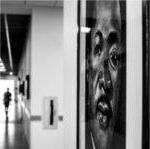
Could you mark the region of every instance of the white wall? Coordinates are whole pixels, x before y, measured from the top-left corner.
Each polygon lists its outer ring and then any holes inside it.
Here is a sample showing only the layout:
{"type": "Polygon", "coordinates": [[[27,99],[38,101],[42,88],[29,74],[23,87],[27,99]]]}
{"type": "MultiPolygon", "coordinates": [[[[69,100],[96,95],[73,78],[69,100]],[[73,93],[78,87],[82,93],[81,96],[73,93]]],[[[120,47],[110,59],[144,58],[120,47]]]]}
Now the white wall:
{"type": "Polygon", "coordinates": [[[135,1],[131,0],[133,1],[128,0],[127,3],[127,91],[126,100],[127,106],[126,104],[127,109],[126,120],[126,148],[129,149],[141,149],[142,145],[142,0],[135,1]]]}
{"type": "Polygon", "coordinates": [[[64,113],[65,119],[64,123],[65,129],[64,138],[65,138],[64,142],[65,144],[64,149],[76,149],[76,138],[77,128],[76,130],[77,124],[76,126],[77,122],[77,97],[77,1],[75,0],[71,1],[65,0],[64,3],[64,49],[64,78],[63,78],[65,83],[64,86],[64,113]]]}
{"type": "MultiPolygon", "coordinates": [[[[32,10],[32,26],[31,41],[32,45],[31,46],[32,50],[31,57],[31,114],[33,116],[42,116],[43,98],[46,96],[58,96],[58,115],[63,115],[63,8],[49,8],[47,7],[43,8],[37,7],[32,10]]],[[[63,149],[64,144],[63,137],[64,139],[63,132],[63,122],[58,122],[58,129],[54,130],[48,129],[44,130],[42,125],[42,121],[31,121],[31,149],[43,149],[41,148],[48,149],[63,149]]]]}

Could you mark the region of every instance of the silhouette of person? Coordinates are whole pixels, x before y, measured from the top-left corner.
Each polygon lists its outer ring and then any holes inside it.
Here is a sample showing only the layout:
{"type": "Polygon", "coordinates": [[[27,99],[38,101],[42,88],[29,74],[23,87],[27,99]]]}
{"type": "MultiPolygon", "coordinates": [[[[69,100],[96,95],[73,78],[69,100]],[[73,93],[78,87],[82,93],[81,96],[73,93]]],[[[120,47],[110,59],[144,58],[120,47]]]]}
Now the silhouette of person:
{"type": "Polygon", "coordinates": [[[9,88],[7,88],[7,90],[4,94],[4,103],[6,115],[7,118],[8,116],[8,112],[9,104],[11,100],[11,93],[9,92],[9,88]]]}

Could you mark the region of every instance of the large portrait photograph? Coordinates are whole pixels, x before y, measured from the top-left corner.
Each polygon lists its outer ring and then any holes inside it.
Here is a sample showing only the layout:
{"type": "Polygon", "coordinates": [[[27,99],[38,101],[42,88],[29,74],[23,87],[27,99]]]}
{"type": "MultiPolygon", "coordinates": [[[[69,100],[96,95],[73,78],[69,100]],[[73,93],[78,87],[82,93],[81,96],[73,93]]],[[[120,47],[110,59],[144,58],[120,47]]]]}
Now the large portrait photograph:
{"type": "Polygon", "coordinates": [[[78,111],[79,123],[79,134],[78,145],[80,149],[125,149],[126,127],[126,1],[118,0],[97,0],[91,1],[87,0],[83,2],[79,1],[79,15],[78,24],[80,29],[79,38],[78,44],[79,44],[79,79],[79,107],[78,111]]]}

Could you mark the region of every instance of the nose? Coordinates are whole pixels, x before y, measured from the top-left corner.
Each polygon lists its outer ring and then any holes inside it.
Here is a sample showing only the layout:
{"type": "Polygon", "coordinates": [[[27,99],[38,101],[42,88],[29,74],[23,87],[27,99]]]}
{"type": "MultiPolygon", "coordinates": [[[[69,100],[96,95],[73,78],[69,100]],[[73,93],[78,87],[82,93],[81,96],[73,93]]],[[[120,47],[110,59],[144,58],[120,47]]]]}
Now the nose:
{"type": "Polygon", "coordinates": [[[101,67],[102,69],[100,73],[101,74],[99,78],[99,88],[102,89],[103,87],[104,91],[110,88],[111,86],[111,79],[110,72],[108,64],[108,60],[106,59],[105,59],[102,65],[104,66],[101,67]]]}

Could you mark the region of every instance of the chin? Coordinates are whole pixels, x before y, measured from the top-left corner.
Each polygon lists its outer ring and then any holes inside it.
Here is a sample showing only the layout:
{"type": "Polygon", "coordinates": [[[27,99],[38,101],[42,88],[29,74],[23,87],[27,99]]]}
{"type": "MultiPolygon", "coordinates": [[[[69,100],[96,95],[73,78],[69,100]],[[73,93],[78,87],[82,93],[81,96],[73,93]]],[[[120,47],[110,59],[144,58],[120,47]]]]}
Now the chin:
{"type": "Polygon", "coordinates": [[[100,123],[99,120],[95,119],[93,121],[92,119],[90,123],[91,127],[91,130],[92,134],[91,134],[92,136],[90,137],[93,137],[93,141],[95,142],[93,142],[96,149],[110,149],[111,142],[113,134],[113,127],[111,125],[112,122],[110,121],[109,125],[106,127],[107,126],[103,126],[107,124],[104,124],[104,125],[100,123]]]}
{"type": "MultiPolygon", "coordinates": [[[[95,105],[94,103],[95,108],[93,107],[95,110],[93,118],[90,120],[91,134],[93,138],[93,142],[96,149],[110,149],[110,147],[112,140],[115,118],[115,108],[110,101],[106,96],[102,96],[97,99],[95,105]]],[[[112,100],[113,102],[113,99],[112,100]]]]}

